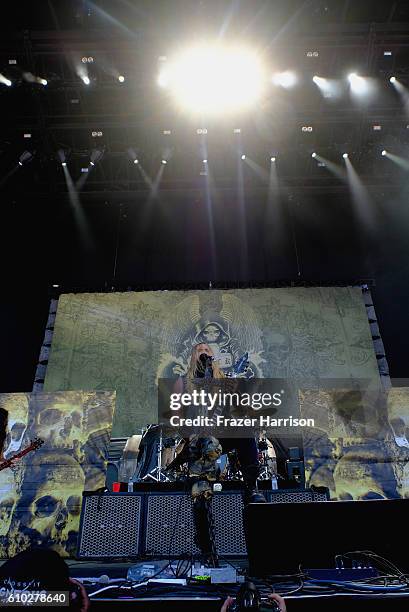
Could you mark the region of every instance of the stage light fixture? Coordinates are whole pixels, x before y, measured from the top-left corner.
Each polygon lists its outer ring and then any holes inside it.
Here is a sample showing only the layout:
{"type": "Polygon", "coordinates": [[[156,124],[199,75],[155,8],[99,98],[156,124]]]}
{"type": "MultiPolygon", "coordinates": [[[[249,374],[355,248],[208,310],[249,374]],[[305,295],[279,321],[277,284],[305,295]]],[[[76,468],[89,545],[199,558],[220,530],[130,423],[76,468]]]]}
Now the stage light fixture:
{"type": "Polygon", "coordinates": [[[256,53],[244,47],[226,46],[216,43],[208,45],[200,45],[187,50],[166,63],[162,66],[158,79],[158,83],[161,87],[169,89],[179,105],[186,110],[198,113],[222,114],[231,110],[240,110],[250,107],[261,95],[264,85],[264,72],[259,58],[256,53]]]}
{"type": "Polygon", "coordinates": [[[203,159],[203,163],[206,164],[207,164],[208,160],[207,159],[203,159]]]}
{"type": "Polygon", "coordinates": [[[67,166],[67,159],[69,154],[69,150],[61,149],[60,148],[57,152],[57,160],[58,158],[60,162],[63,167],[67,166]]]}
{"type": "Polygon", "coordinates": [[[246,155],[244,154],[242,154],[241,157],[242,160],[245,160],[246,159],[246,155]]]}
{"type": "Polygon", "coordinates": [[[391,76],[389,80],[392,84],[396,82],[397,80],[395,76],[391,76]]]}
{"type": "Polygon", "coordinates": [[[343,153],[342,157],[345,159],[347,159],[349,157],[348,153],[343,153]]]}
{"type": "Polygon", "coordinates": [[[11,80],[10,80],[4,76],[5,75],[0,74],[0,83],[2,83],[7,86],[11,86],[12,84],[11,80]]]}
{"type": "Polygon", "coordinates": [[[317,153],[315,152],[314,152],[311,154],[312,158],[316,158],[317,157],[317,153]]]}
{"type": "Polygon", "coordinates": [[[354,94],[360,95],[364,94],[369,93],[370,87],[368,81],[363,77],[355,73],[350,73],[348,76],[348,80],[350,84],[351,90],[354,94]]]}
{"type": "Polygon", "coordinates": [[[387,152],[386,150],[382,150],[381,154],[382,156],[386,156],[387,152]]]}
{"type": "Polygon", "coordinates": [[[100,149],[94,149],[91,151],[90,158],[90,166],[94,166],[102,160],[105,152],[104,148],[100,149]]]}
{"type": "Polygon", "coordinates": [[[274,156],[273,155],[270,159],[270,160],[273,164],[276,160],[276,157],[274,156]]]}
{"type": "Polygon", "coordinates": [[[85,85],[89,85],[90,84],[90,80],[88,76],[83,76],[82,79],[85,85]]]}
{"type": "Polygon", "coordinates": [[[32,153],[29,151],[26,150],[20,155],[18,164],[21,166],[24,164],[22,163],[31,162],[34,157],[35,153],[36,152],[32,153]]]}
{"type": "Polygon", "coordinates": [[[39,81],[39,83],[43,85],[43,86],[47,86],[48,82],[46,79],[40,78],[39,81]]]}
{"type": "Polygon", "coordinates": [[[134,159],[134,162],[132,163],[137,164],[139,163],[139,160],[138,159],[134,159]]]}
{"type": "Polygon", "coordinates": [[[333,79],[324,78],[317,75],[314,75],[312,79],[315,84],[318,88],[324,98],[339,98],[342,93],[342,88],[337,80],[333,79]]]}
{"type": "Polygon", "coordinates": [[[119,82],[122,83],[125,81],[125,77],[123,75],[119,75],[118,78],[119,82]]]}
{"type": "Polygon", "coordinates": [[[289,71],[274,74],[272,80],[275,85],[280,86],[284,88],[290,88],[295,85],[297,81],[297,77],[293,72],[289,71]]]}
{"type": "Polygon", "coordinates": [[[161,161],[162,164],[166,165],[167,164],[167,160],[163,159],[161,161]]]}

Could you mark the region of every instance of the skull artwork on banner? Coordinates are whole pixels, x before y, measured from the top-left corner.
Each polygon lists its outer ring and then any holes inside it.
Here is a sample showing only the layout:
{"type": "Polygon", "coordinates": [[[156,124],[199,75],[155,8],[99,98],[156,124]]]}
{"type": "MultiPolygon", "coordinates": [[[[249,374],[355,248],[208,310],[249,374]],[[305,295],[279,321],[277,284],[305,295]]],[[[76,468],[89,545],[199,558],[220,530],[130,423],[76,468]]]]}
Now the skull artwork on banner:
{"type": "Polygon", "coordinates": [[[8,411],[8,428],[5,447],[7,458],[13,457],[16,452],[29,446],[32,440],[39,438],[43,441],[40,449],[29,453],[9,468],[0,471],[0,558],[10,557],[30,546],[39,546],[53,549],[63,556],[74,556],[76,550],[83,491],[99,489],[105,485],[108,450],[113,418],[115,397],[115,392],[94,392],[69,391],[53,393],[21,394],[0,394],[0,406],[8,411]]]}

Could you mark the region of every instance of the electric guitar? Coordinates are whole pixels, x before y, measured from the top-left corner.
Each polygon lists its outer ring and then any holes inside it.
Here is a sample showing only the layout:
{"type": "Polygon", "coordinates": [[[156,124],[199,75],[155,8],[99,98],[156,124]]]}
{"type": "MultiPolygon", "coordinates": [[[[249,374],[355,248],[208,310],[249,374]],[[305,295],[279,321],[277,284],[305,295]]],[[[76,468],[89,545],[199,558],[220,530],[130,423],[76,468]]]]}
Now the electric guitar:
{"type": "Polygon", "coordinates": [[[0,471],[1,471],[12,466],[15,461],[18,460],[30,452],[34,451],[41,447],[44,443],[44,440],[40,439],[41,438],[37,438],[31,442],[29,446],[15,454],[14,456],[0,463],[0,471]]]}
{"type": "Polygon", "coordinates": [[[242,357],[237,360],[232,368],[226,375],[229,378],[236,378],[245,373],[249,366],[249,358],[248,351],[242,355],[242,357]]]}

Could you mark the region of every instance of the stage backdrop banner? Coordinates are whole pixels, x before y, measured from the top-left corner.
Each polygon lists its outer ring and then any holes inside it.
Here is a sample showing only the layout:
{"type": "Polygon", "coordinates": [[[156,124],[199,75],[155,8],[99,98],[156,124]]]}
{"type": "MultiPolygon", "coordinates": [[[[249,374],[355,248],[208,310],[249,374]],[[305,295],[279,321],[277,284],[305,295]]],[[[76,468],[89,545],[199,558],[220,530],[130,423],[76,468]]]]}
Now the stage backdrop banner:
{"type": "Polygon", "coordinates": [[[263,378],[286,378],[295,383],[306,381],[318,384],[321,379],[379,379],[379,375],[370,330],[360,287],[295,288],[188,291],[167,291],[96,294],[63,294],[59,300],[52,346],[44,386],[45,391],[72,389],[104,390],[117,389],[117,405],[113,428],[113,436],[129,436],[148,423],[157,423],[157,379],[180,376],[186,372],[193,344],[204,342],[210,345],[223,368],[228,369],[244,352],[249,351],[250,365],[248,375],[263,378]]]}
{"type": "Polygon", "coordinates": [[[31,545],[45,546],[55,550],[64,556],[75,556],[79,527],[82,491],[87,490],[93,491],[105,485],[106,467],[115,401],[115,392],[95,392],[67,391],[58,393],[30,393],[0,394],[0,406],[8,411],[8,433],[4,450],[6,460],[27,446],[37,437],[45,442],[39,449],[26,455],[11,467],[0,471],[0,558],[10,557],[31,545]]]}
{"type": "Polygon", "coordinates": [[[409,498],[409,387],[383,389],[378,393],[347,389],[320,390],[308,390],[300,392],[301,413],[310,415],[319,412],[326,415],[326,421],[320,419],[321,427],[310,431],[306,430],[303,435],[307,486],[324,486],[329,488],[332,499],[343,500],[360,500],[388,498],[409,498]]]}

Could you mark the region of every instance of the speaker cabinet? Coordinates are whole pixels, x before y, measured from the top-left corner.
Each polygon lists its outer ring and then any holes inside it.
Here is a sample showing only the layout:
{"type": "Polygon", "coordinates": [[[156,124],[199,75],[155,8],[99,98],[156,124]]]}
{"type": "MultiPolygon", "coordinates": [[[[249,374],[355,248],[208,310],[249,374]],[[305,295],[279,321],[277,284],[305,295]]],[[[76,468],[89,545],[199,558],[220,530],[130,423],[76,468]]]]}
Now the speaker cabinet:
{"type": "Polygon", "coordinates": [[[329,493],[328,489],[321,491],[314,491],[310,489],[284,489],[282,490],[274,490],[266,492],[266,498],[269,503],[302,503],[318,501],[329,501],[329,493]]]}
{"type": "MultiPolygon", "coordinates": [[[[106,558],[146,556],[160,558],[173,558],[185,554],[195,554],[200,553],[194,542],[193,502],[190,495],[180,492],[147,493],[105,493],[101,495],[93,493],[84,493],[77,556],[81,558],[106,558]]],[[[246,547],[243,523],[243,502],[241,492],[225,491],[215,493],[211,503],[215,528],[216,549],[221,556],[246,556],[246,547]]]]}
{"type": "Polygon", "coordinates": [[[144,498],[142,494],[127,493],[115,494],[106,493],[102,495],[84,492],[77,555],[80,558],[136,557],[141,554],[142,513],[144,498]]]}
{"type": "MultiPolygon", "coordinates": [[[[193,554],[200,553],[194,542],[193,503],[190,495],[179,493],[174,495],[164,494],[152,494],[147,497],[146,528],[144,549],[146,554],[155,557],[172,557],[184,554],[193,554]]],[[[212,501],[212,509],[215,531],[216,551],[222,556],[246,556],[246,547],[243,523],[243,500],[240,492],[219,492],[214,494],[212,501]]]]}

